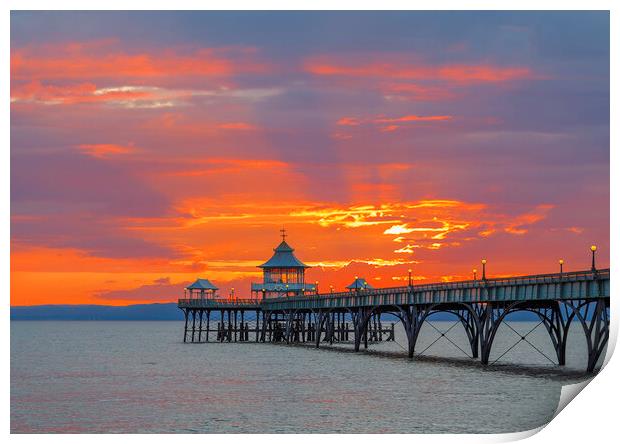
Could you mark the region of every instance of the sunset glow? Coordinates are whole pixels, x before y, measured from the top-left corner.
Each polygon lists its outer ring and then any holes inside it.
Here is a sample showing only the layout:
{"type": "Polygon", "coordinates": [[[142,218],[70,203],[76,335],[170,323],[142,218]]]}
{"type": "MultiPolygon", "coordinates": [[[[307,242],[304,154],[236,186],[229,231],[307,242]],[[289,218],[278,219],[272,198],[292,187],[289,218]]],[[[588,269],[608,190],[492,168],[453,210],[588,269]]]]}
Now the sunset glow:
{"type": "Polygon", "coordinates": [[[262,276],[257,266],[270,258],[283,226],[297,257],[310,266],[306,281],[341,290],[358,275],[375,287],[403,285],[411,267],[415,283],[471,279],[472,269],[487,257],[487,276],[556,272],[562,256],[565,271],[589,269],[590,245],[598,245],[597,266],[609,267],[609,36],[599,27],[596,16],[581,15],[578,28],[568,14],[525,13],[481,14],[485,27],[470,28],[468,13],[448,13],[450,27],[436,13],[262,13],[256,16],[248,13],[40,13],[11,13],[11,305],[174,302],[187,284],[202,276],[216,284],[224,296],[234,286],[237,297],[249,296],[249,283],[262,276]]]}

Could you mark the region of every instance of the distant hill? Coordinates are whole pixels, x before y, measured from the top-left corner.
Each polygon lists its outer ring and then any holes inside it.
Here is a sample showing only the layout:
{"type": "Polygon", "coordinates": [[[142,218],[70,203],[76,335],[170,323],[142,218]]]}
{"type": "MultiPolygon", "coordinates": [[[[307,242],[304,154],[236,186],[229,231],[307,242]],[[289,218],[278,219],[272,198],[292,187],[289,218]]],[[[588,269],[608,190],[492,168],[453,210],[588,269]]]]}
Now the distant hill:
{"type": "MultiPolygon", "coordinates": [[[[11,320],[121,320],[134,321],[141,320],[162,321],[167,320],[176,321],[183,320],[183,313],[177,307],[177,303],[154,303],[123,306],[87,305],[49,305],[27,306],[12,306],[10,316],[11,320]]],[[[509,316],[508,321],[535,321],[539,318],[534,314],[529,312],[517,312],[509,316]]],[[[428,319],[432,321],[448,321],[455,320],[455,316],[445,313],[439,313],[428,319]]],[[[386,322],[398,321],[396,317],[387,314],[381,317],[386,322]]],[[[212,319],[219,319],[219,313],[215,312],[212,319]]]]}
{"type": "Polygon", "coordinates": [[[152,304],[143,304],[124,306],[86,305],[49,305],[27,306],[12,306],[10,310],[10,316],[11,320],[180,320],[184,319],[182,311],[178,309],[176,303],[154,303],[152,304]]]}

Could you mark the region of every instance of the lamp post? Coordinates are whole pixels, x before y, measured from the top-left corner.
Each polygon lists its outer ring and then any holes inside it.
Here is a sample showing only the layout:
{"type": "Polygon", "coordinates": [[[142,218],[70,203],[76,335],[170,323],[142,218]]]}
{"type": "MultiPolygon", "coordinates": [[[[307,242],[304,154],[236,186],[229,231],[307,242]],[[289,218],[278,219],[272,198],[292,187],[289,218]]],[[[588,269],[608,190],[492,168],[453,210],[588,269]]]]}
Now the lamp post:
{"type": "Polygon", "coordinates": [[[592,264],[591,269],[592,271],[596,271],[595,260],[595,254],[597,249],[596,245],[592,245],[590,248],[592,252],[592,264]]]}
{"type": "Polygon", "coordinates": [[[330,293],[334,294],[332,293],[334,293],[334,289],[333,285],[330,285],[330,293]]]}
{"type": "Polygon", "coordinates": [[[410,288],[412,285],[412,270],[410,267],[408,270],[408,284],[410,288]]]}
{"type": "Polygon", "coordinates": [[[486,265],[487,261],[486,259],[482,259],[481,262],[483,268],[482,271],[482,280],[486,280],[486,265]]]}
{"type": "Polygon", "coordinates": [[[317,281],[319,280],[315,281],[315,286],[317,296],[319,293],[319,281],[317,281]]]}
{"type": "Polygon", "coordinates": [[[564,260],[562,259],[559,260],[560,272],[560,276],[563,272],[563,268],[564,260]]]}
{"type": "Polygon", "coordinates": [[[475,268],[471,271],[473,271],[473,279],[474,281],[477,280],[477,269],[475,268]]]}

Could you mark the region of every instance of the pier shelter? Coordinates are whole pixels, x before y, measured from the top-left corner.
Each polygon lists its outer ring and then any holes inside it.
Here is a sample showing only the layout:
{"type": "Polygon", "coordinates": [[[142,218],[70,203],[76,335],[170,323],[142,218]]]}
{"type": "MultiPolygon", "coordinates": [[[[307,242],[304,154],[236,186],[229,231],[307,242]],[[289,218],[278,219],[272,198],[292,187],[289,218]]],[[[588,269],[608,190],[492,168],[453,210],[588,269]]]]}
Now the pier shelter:
{"type": "Polygon", "coordinates": [[[258,266],[263,272],[263,282],[250,284],[253,297],[257,299],[265,299],[289,296],[292,297],[312,294],[316,294],[318,285],[305,282],[305,271],[310,267],[298,259],[294,253],[294,249],[285,241],[286,235],[282,229],[282,242],[274,249],[274,253],[268,261],[258,266]]]}
{"type": "Polygon", "coordinates": [[[215,299],[218,288],[212,283],[207,279],[198,278],[194,283],[185,288],[185,298],[188,299],[202,300],[215,299]]]}

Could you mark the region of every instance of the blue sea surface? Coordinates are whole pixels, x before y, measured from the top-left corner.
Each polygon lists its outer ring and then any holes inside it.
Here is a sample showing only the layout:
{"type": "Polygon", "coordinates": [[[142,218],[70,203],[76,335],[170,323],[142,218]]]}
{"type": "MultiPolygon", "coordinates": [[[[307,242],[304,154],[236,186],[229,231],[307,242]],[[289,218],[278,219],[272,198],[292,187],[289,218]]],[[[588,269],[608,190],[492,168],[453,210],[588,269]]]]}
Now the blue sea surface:
{"type": "Polygon", "coordinates": [[[282,344],[233,343],[183,344],[182,322],[166,321],[12,321],[11,326],[11,433],[22,433],[434,433],[492,433],[521,431],[541,426],[551,419],[557,407],[562,385],[584,380],[585,340],[579,326],[570,329],[566,368],[558,368],[546,358],[555,359],[551,342],[543,326],[530,322],[515,322],[500,328],[491,356],[492,365],[485,369],[463,353],[469,349],[462,326],[443,321],[423,326],[416,351],[424,354],[412,360],[406,359],[404,331],[397,325],[397,341],[370,345],[367,352],[353,353],[351,343],[331,347],[289,346],[282,344]],[[537,327],[526,337],[539,351],[518,337],[537,327]],[[448,332],[443,339],[435,329],[448,332]]]}

